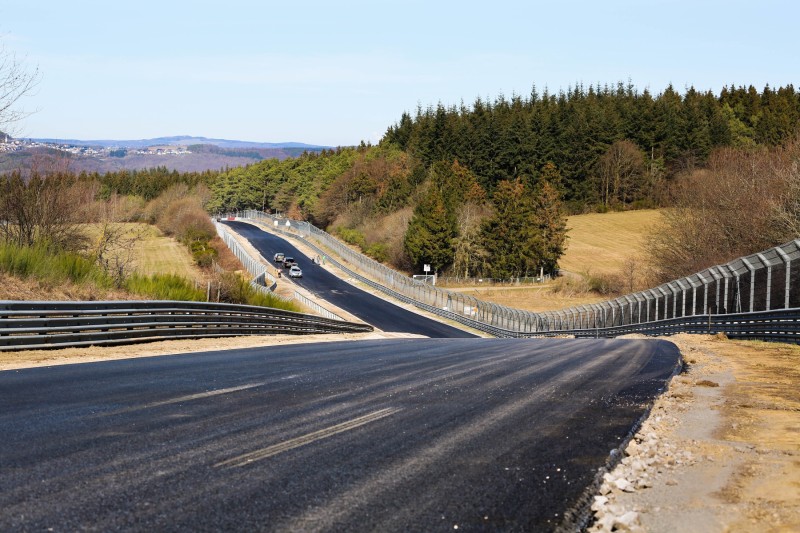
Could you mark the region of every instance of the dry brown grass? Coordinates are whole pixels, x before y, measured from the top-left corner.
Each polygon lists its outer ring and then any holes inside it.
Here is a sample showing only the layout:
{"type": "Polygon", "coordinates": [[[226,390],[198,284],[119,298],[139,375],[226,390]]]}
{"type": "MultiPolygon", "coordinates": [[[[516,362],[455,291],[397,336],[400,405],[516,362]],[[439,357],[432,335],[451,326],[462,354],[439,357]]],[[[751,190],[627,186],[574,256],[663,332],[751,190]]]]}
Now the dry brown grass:
{"type": "Polygon", "coordinates": [[[52,284],[33,279],[20,279],[9,275],[0,271],[0,300],[43,301],[80,301],[123,300],[140,299],[124,291],[111,289],[101,290],[93,286],[77,285],[72,283],[52,284]]]}
{"type": "Polygon", "coordinates": [[[583,291],[554,291],[554,283],[536,285],[508,285],[465,287],[448,289],[469,295],[481,300],[507,306],[516,309],[538,312],[561,309],[569,307],[599,302],[608,298],[583,291]]]}
{"type": "Polygon", "coordinates": [[[166,236],[154,225],[128,223],[131,232],[140,231],[142,235],[142,240],[138,242],[135,259],[135,269],[140,273],[145,275],[160,274],[175,274],[197,282],[204,281],[205,277],[201,269],[196,266],[191,255],[186,246],[172,238],[166,236]]]}
{"type": "MultiPolygon", "coordinates": [[[[164,236],[158,228],[147,224],[133,223],[120,223],[128,229],[128,235],[141,234],[141,239],[136,243],[135,258],[135,269],[143,275],[160,274],[175,274],[200,283],[206,283],[203,271],[195,265],[186,246],[169,237],[164,236]]],[[[0,300],[18,300],[41,301],[47,300],[66,301],[87,300],[85,301],[139,299],[121,290],[103,290],[93,286],[65,283],[57,285],[32,279],[23,280],[0,272],[0,300]]],[[[87,225],[91,238],[96,239],[99,234],[99,226],[87,225]]]]}
{"type": "Polygon", "coordinates": [[[641,262],[643,244],[650,229],[659,221],[661,214],[657,209],[614,213],[578,215],[568,218],[569,236],[566,253],[558,263],[569,274],[550,283],[539,285],[524,285],[478,286],[447,288],[474,296],[478,299],[518,309],[540,312],[605,301],[610,296],[589,292],[588,276],[613,276],[620,275],[626,262],[632,257],[641,262]]]}
{"type": "Polygon", "coordinates": [[[634,257],[641,258],[644,244],[648,231],[660,221],[662,215],[660,210],[641,210],[611,213],[569,216],[567,225],[569,229],[566,253],[559,262],[560,267],[567,271],[581,274],[586,273],[594,275],[603,274],[613,274],[619,272],[627,258],[634,257]]]}

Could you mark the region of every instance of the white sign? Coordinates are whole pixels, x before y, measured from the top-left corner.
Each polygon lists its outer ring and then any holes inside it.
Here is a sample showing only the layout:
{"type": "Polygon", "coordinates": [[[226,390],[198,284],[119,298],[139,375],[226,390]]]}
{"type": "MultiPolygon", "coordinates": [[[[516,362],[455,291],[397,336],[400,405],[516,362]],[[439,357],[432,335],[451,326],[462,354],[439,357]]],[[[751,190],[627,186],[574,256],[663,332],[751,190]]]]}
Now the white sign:
{"type": "Polygon", "coordinates": [[[423,272],[429,272],[431,271],[431,267],[430,264],[424,264],[423,270],[425,271],[423,272]]]}

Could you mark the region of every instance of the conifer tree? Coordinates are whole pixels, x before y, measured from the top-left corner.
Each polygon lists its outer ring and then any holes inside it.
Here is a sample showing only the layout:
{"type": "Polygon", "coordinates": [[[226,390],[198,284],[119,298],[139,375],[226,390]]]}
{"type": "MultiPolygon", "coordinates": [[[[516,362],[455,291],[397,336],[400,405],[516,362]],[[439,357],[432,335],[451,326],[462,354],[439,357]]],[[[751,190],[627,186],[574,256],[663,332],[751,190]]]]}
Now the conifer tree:
{"type": "Polygon", "coordinates": [[[512,182],[505,180],[498,183],[493,199],[495,213],[481,225],[482,244],[487,256],[487,274],[493,278],[506,279],[534,274],[538,271],[542,245],[542,236],[533,203],[526,187],[520,178],[512,182]]]}
{"type": "Polygon", "coordinates": [[[434,271],[438,271],[450,265],[453,260],[453,240],[456,235],[456,224],[453,216],[448,212],[441,194],[437,187],[431,186],[424,198],[415,209],[404,238],[404,249],[416,267],[421,271],[424,264],[430,264],[434,271]]]}

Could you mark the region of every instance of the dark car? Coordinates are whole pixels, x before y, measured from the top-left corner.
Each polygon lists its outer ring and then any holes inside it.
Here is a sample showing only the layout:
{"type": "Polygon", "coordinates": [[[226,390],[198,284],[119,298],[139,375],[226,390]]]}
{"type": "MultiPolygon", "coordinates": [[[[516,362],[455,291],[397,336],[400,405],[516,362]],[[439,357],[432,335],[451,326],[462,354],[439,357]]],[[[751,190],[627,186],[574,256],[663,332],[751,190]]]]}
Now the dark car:
{"type": "Polygon", "coordinates": [[[284,268],[289,268],[293,265],[296,265],[296,260],[292,257],[285,257],[283,264],[284,268]]]}

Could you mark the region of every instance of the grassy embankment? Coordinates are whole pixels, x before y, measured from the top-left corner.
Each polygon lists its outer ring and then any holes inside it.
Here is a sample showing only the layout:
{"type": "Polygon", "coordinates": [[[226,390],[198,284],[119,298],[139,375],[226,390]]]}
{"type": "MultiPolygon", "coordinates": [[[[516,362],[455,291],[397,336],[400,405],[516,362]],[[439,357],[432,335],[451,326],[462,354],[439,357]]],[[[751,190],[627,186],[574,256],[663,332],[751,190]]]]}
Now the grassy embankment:
{"type": "Polygon", "coordinates": [[[576,215],[568,218],[568,239],[566,252],[559,263],[561,268],[567,273],[564,277],[549,283],[539,285],[462,287],[452,289],[471,294],[481,300],[532,311],[543,311],[561,309],[577,305],[600,302],[610,298],[606,295],[600,295],[590,290],[591,280],[598,276],[615,275],[621,271],[625,262],[632,258],[641,258],[643,244],[648,232],[659,220],[661,215],[657,209],[599,214],[576,215]]]}
{"type": "MultiPolygon", "coordinates": [[[[133,246],[131,273],[122,284],[116,284],[112,278],[91,261],[75,254],[51,253],[39,248],[20,248],[0,244],[0,299],[11,300],[94,300],[151,299],[206,301],[209,280],[207,272],[196,266],[187,247],[174,239],[163,235],[154,225],[125,223],[126,236],[138,236],[133,246]]],[[[250,288],[247,280],[238,276],[229,276],[225,285],[227,294],[233,293],[236,299],[250,304],[294,310],[298,310],[296,306],[256,292],[250,288]]],[[[99,235],[99,229],[90,227],[88,233],[93,240],[99,235]]],[[[225,263],[236,262],[234,258],[226,258],[225,263]]]]}

